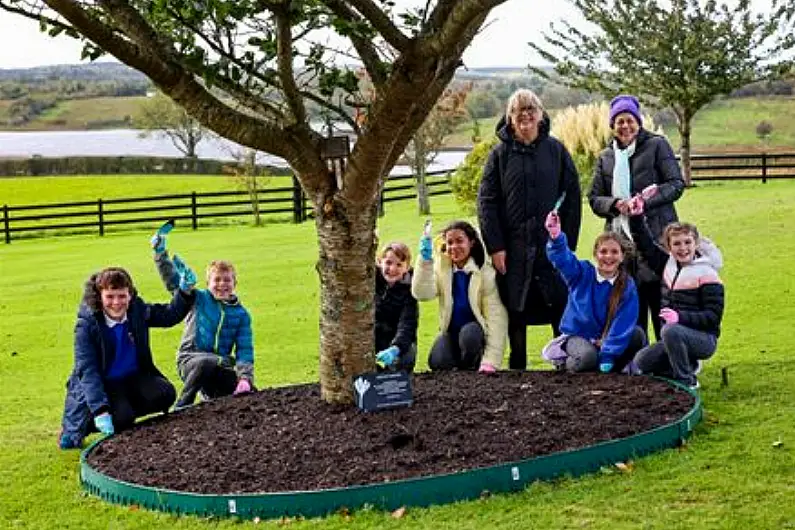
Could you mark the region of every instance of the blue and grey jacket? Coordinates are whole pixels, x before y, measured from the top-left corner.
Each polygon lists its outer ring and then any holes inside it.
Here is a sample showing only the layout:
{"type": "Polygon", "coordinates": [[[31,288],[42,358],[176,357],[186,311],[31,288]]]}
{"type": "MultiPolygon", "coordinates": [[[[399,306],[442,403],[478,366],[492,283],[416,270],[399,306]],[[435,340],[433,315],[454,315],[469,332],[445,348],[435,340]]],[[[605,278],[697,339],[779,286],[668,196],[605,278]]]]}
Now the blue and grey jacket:
{"type": "MultiPolygon", "coordinates": [[[[247,379],[253,383],[253,365],[254,361],[252,328],[250,315],[236,296],[227,301],[216,300],[208,289],[195,289],[195,302],[185,321],[185,325],[177,355],[177,365],[180,376],[184,379],[184,367],[186,362],[197,354],[215,353],[219,358],[219,364],[225,367],[234,368],[238,376],[247,379]]],[[[178,291],[179,278],[173,263],[166,252],[155,254],[154,259],[162,281],[169,292],[178,291]]]]}

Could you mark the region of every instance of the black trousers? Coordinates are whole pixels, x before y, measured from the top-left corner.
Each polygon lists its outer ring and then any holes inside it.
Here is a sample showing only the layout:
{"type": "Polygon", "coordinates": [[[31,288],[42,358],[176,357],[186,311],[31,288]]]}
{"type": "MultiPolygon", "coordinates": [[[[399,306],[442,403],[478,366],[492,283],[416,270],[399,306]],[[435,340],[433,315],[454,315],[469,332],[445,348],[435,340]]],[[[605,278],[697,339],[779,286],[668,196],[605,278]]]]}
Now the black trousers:
{"type": "Polygon", "coordinates": [[[639,299],[639,311],[637,323],[644,332],[648,334],[648,327],[649,315],[651,315],[651,320],[656,341],[661,341],[661,331],[662,323],[659,315],[661,308],[661,282],[658,280],[639,282],[637,284],[639,299]]]}
{"type": "Polygon", "coordinates": [[[120,380],[106,380],[105,385],[105,390],[109,400],[114,427],[116,432],[122,431],[133,426],[136,418],[159,412],[167,412],[176,399],[176,392],[174,387],[168,380],[161,376],[148,374],[136,374],[120,380]]]}
{"type": "Polygon", "coordinates": [[[435,340],[430,352],[428,364],[431,370],[449,370],[453,369],[478,370],[485,348],[485,335],[482,328],[478,322],[470,322],[462,327],[458,332],[449,330],[440,334],[435,340]]]}
{"type": "Polygon", "coordinates": [[[527,366],[527,342],[526,329],[528,325],[536,325],[541,319],[539,312],[545,313],[544,320],[548,321],[554,337],[560,336],[559,326],[565,309],[566,299],[558,300],[541,292],[537,281],[531,283],[525,303],[525,310],[521,312],[509,311],[508,334],[510,347],[509,368],[515,370],[525,370],[527,366]],[[545,301],[549,298],[553,298],[552,304],[545,301]],[[544,308],[539,309],[543,304],[544,308]]]}

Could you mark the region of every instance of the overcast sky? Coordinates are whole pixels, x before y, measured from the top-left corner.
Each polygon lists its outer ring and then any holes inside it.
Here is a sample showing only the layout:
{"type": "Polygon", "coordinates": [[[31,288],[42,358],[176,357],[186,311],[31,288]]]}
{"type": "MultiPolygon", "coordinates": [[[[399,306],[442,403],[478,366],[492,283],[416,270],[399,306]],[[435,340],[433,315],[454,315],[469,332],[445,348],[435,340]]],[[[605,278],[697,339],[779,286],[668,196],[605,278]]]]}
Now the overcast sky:
{"type": "MultiPolygon", "coordinates": [[[[531,53],[526,43],[541,38],[541,33],[549,27],[550,22],[566,19],[578,26],[581,19],[570,3],[559,0],[509,0],[491,12],[488,26],[476,38],[463,57],[468,67],[501,66],[525,66],[539,61],[531,53]]],[[[38,23],[0,10],[0,68],[14,68],[79,62],[81,46],[73,39],[63,36],[52,38],[38,31],[38,23]]],[[[752,6],[758,10],[768,10],[772,0],[752,0],[752,6]]],[[[416,0],[397,0],[399,4],[416,4],[416,0]]]]}
{"type": "MultiPolygon", "coordinates": [[[[548,27],[550,22],[575,15],[569,3],[558,0],[509,0],[492,12],[489,25],[476,38],[464,57],[467,67],[497,66],[525,66],[532,60],[527,42],[540,36],[540,32],[548,27]]],[[[39,31],[38,23],[0,10],[0,68],[16,68],[43,65],[75,63],[79,62],[81,46],[73,39],[63,36],[52,38],[39,31]]]]}

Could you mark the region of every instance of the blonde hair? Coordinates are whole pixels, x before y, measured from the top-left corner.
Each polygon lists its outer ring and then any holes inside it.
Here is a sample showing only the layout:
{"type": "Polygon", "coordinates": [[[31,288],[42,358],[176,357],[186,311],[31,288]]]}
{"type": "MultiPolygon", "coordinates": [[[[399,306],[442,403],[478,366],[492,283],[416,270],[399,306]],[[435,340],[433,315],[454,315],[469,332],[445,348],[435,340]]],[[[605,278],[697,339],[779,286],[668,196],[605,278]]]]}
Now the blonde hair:
{"type": "Polygon", "coordinates": [[[209,283],[210,278],[213,273],[225,273],[227,272],[232,274],[235,284],[237,279],[236,276],[236,270],[234,266],[230,261],[224,260],[212,260],[208,265],[206,271],[206,278],[209,283]]]}
{"type": "Polygon", "coordinates": [[[536,93],[528,89],[517,89],[509,98],[506,106],[505,117],[508,124],[512,123],[511,115],[515,113],[521,108],[529,106],[533,106],[538,108],[543,114],[544,110],[542,102],[536,93]]]}

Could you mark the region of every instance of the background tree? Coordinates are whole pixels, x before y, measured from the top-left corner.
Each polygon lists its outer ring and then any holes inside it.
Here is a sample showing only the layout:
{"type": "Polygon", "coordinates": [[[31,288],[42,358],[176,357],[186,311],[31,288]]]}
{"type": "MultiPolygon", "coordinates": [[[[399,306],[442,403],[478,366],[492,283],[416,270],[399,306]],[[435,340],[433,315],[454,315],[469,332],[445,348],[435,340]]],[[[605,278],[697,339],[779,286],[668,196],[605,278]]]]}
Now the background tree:
{"type": "Polygon", "coordinates": [[[765,120],[759,122],[755,128],[756,135],[760,140],[765,148],[768,146],[769,141],[774,129],[773,124],[765,120]]]}
{"type": "Polygon", "coordinates": [[[409,142],[405,153],[415,178],[419,213],[423,215],[430,215],[431,211],[426,177],[428,168],[435,160],[447,137],[451,135],[459,125],[466,121],[468,115],[466,107],[467,96],[471,88],[471,84],[467,84],[460,87],[446,89],[423,123],[414,134],[409,142]]]}
{"type": "Polygon", "coordinates": [[[320,277],[320,378],[322,398],[332,402],[352,402],[352,377],[374,367],[373,341],[374,241],[377,198],[385,178],[454,75],[463,53],[493,8],[506,0],[428,0],[398,12],[393,1],[369,0],[262,0],[250,3],[237,0],[180,0],[158,1],[108,0],[0,0],[0,8],[38,20],[51,31],[87,39],[84,55],[95,59],[103,50],[148,76],[155,85],[205,127],[239,144],[280,157],[288,161],[313,205],[318,236],[319,256],[316,268],[320,277]],[[310,126],[306,102],[315,102],[351,126],[358,138],[339,179],[330,169],[326,158],[328,143],[310,126]],[[364,67],[378,94],[362,128],[349,116],[345,95],[356,98],[359,86],[355,70],[347,59],[354,58],[364,67]],[[331,30],[343,39],[328,39],[331,30]]]}
{"type": "Polygon", "coordinates": [[[231,149],[230,153],[237,163],[235,166],[224,168],[231,178],[237,187],[247,192],[252,209],[252,213],[255,226],[261,226],[262,222],[260,208],[260,191],[267,182],[269,174],[267,170],[261,167],[257,163],[257,153],[254,149],[244,148],[242,149],[231,149]]]}
{"type": "Polygon", "coordinates": [[[144,130],[139,134],[143,137],[155,134],[169,139],[175,147],[187,158],[197,158],[196,149],[199,143],[208,136],[208,132],[197,120],[193,118],[181,107],[176,104],[168,97],[159,92],[142,103],[138,113],[132,120],[135,127],[144,130]]]}
{"type": "MultiPolygon", "coordinates": [[[[563,21],[563,29],[554,26],[544,35],[546,44],[529,43],[543,58],[555,65],[554,72],[569,86],[599,92],[609,97],[624,92],[635,94],[645,103],[662,108],[671,106],[676,115],[681,141],[682,164],[686,181],[690,183],[691,123],[696,112],[715,98],[756,80],[774,77],[780,72],[782,57],[795,43],[789,22],[794,8],[791,2],[773,0],[772,14],[754,15],[750,9],[750,0],[738,0],[733,7],[710,0],[573,0],[573,4],[596,31],[588,34],[563,21]]],[[[540,75],[549,76],[543,69],[531,68],[540,75]]]]}

